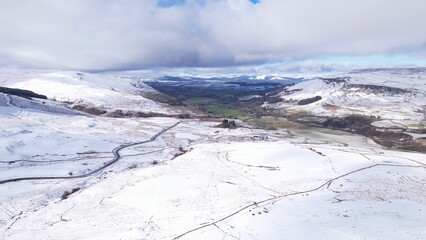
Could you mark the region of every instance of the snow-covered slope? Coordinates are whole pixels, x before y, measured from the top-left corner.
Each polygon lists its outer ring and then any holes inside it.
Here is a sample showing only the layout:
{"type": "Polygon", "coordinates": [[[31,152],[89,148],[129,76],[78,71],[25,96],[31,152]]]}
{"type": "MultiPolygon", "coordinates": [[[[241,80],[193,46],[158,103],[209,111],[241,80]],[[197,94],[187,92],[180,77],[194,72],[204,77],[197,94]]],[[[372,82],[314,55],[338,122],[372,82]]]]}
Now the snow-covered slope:
{"type": "MultiPolygon", "coordinates": [[[[169,163],[108,174],[96,184],[74,194],[65,200],[52,203],[33,212],[24,212],[16,222],[6,232],[7,239],[54,239],[58,237],[68,239],[178,239],[289,239],[423,239],[426,235],[424,227],[426,196],[424,190],[424,155],[420,154],[391,152],[377,149],[371,142],[365,142],[359,137],[323,135],[317,136],[317,140],[329,140],[329,144],[316,144],[294,132],[293,137],[282,132],[269,132],[270,142],[254,141],[249,138],[261,133],[245,129],[235,131],[217,130],[210,125],[193,121],[182,124],[163,140],[169,142],[189,138],[199,143],[192,146],[193,150],[169,163]],[[348,141],[360,146],[339,146],[335,141],[348,141]],[[221,136],[220,144],[213,141],[221,136]],[[192,132],[191,136],[183,133],[192,132]]],[[[13,200],[17,210],[21,208],[24,201],[20,195],[13,200]]],[[[10,203],[4,202],[8,209],[14,210],[10,203]]],[[[64,184],[55,180],[49,185],[64,184]]]]}
{"type": "Polygon", "coordinates": [[[52,71],[28,71],[0,69],[0,86],[14,88],[29,90],[46,96],[51,99],[64,102],[68,102],[75,107],[77,106],[91,108],[95,108],[102,111],[111,112],[116,110],[129,111],[148,113],[152,112],[165,114],[169,113],[173,113],[173,110],[160,103],[155,102],[142,96],[142,94],[157,92],[141,82],[136,82],[128,78],[123,78],[113,74],[97,74],[76,72],[52,71]]]}
{"type": "Polygon", "coordinates": [[[397,69],[393,70],[363,70],[350,73],[331,76],[324,78],[318,78],[304,81],[288,88],[278,96],[282,97],[283,102],[275,104],[266,104],[270,107],[287,111],[297,111],[322,116],[340,116],[350,114],[359,114],[390,119],[426,120],[426,70],[418,69],[397,69]],[[312,98],[320,95],[321,100],[305,105],[299,105],[299,101],[306,99],[312,98]]]}

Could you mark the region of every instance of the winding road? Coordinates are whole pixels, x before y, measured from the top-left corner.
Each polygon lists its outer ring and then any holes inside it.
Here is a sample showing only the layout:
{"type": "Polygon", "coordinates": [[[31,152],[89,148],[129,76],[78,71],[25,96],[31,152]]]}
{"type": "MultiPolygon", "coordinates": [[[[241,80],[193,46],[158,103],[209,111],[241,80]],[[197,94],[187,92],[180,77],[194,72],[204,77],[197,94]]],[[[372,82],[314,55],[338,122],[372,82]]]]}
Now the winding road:
{"type": "Polygon", "coordinates": [[[120,160],[122,156],[120,155],[120,151],[124,149],[138,145],[140,145],[155,141],[157,138],[167,131],[177,126],[182,122],[177,122],[171,126],[163,129],[154,135],[148,140],[121,145],[117,147],[112,150],[112,154],[114,155],[113,159],[104,165],[90,172],[84,174],[71,176],[55,176],[33,177],[25,177],[8,179],[0,181],[0,184],[4,184],[8,183],[21,181],[38,180],[43,180],[66,179],[75,179],[88,177],[105,169],[109,167],[120,160]]]}

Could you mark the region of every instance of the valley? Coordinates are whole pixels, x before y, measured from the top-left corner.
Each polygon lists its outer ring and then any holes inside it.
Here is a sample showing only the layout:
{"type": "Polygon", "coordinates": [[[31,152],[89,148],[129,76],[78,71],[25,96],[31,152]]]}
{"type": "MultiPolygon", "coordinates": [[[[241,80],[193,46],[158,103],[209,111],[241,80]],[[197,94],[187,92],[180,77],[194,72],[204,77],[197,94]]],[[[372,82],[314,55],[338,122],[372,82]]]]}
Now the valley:
{"type": "MultiPolygon", "coordinates": [[[[162,96],[166,103],[177,106],[189,107],[193,110],[199,111],[213,118],[237,118],[253,126],[267,128],[274,128],[284,118],[293,122],[310,126],[320,127],[343,130],[363,135],[386,147],[412,151],[426,152],[426,130],[423,126],[426,122],[426,105],[409,106],[414,104],[416,99],[420,100],[419,103],[425,103],[425,72],[414,70],[416,75],[411,77],[415,87],[399,88],[397,81],[390,85],[388,80],[377,85],[374,81],[369,81],[365,84],[364,75],[368,76],[367,71],[353,72],[347,75],[309,80],[293,79],[288,78],[276,80],[253,80],[245,76],[230,78],[192,78],[188,79],[168,76],[161,80],[145,82],[159,92],[158,96],[162,96]],[[400,108],[385,112],[387,106],[382,109],[384,103],[380,104],[380,108],[375,108],[375,104],[363,101],[373,98],[373,95],[391,103],[401,103],[400,108]],[[344,94],[340,100],[349,100],[351,107],[346,107],[346,103],[335,103],[335,95],[344,94]],[[391,126],[379,126],[381,122],[392,121],[391,126]],[[413,124],[408,128],[403,122],[412,120],[413,124]],[[372,108],[358,107],[359,104],[367,104],[372,108]],[[303,89],[308,84],[313,85],[311,89],[303,89]],[[274,124],[267,118],[274,117],[274,124]]],[[[384,77],[395,78],[399,76],[387,70],[379,70],[375,73],[379,79],[384,77]]],[[[404,78],[410,77],[408,72],[404,78]]],[[[152,99],[159,99],[151,95],[152,99]]]]}
{"type": "Polygon", "coordinates": [[[153,78],[137,72],[100,74],[75,72],[27,71],[0,71],[2,87],[32,91],[47,98],[23,98],[7,92],[0,93],[0,235],[2,239],[418,239],[425,238],[426,176],[424,117],[426,75],[424,71],[395,70],[371,70],[323,78],[303,79],[268,78],[264,81],[240,76],[210,78],[158,76],[153,78]],[[235,121],[236,128],[223,127],[223,118],[235,121]],[[408,85],[402,84],[408,77],[412,80],[408,85]]]}

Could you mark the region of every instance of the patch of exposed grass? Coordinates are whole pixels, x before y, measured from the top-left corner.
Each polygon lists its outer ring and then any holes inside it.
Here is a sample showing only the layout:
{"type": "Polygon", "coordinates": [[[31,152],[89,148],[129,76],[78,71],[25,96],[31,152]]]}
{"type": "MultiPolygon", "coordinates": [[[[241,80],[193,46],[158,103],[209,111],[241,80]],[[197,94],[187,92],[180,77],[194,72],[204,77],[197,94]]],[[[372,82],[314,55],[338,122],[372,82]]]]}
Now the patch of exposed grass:
{"type": "Polygon", "coordinates": [[[292,129],[299,128],[306,128],[305,126],[292,122],[284,118],[268,117],[262,117],[260,118],[255,118],[247,120],[246,123],[247,123],[255,127],[265,129],[269,129],[288,128],[294,128],[292,129]]]}
{"type": "Polygon", "coordinates": [[[313,116],[302,116],[297,118],[298,121],[307,122],[317,123],[321,123],[321,118],[313,116]]]}
{"type": "Polygon", "coordinates": [[[154,101],[164,103],[169,103],[175,101],[175,97],[171,96],[161,93],[145,93],[143,96],[154,101]]]}
{"type": "Polygon", "coordinates": [[[217,104],[210,105],[206,107],[205,108],[206,111],[212,114],[217,117],[228,117],[226,118],[233,117],[244,117],[248,116],[248,112],[243,109],[237,109],[224,104],[220,104],[216,103],[217,104]]]}
{"type": "Polygon", "coordinates": [[[183,104],[191,106],[200,105],[204,105],[217,102],[215,101],[217,100],[210,98],[190,98],[183,101],[183,104]]]}

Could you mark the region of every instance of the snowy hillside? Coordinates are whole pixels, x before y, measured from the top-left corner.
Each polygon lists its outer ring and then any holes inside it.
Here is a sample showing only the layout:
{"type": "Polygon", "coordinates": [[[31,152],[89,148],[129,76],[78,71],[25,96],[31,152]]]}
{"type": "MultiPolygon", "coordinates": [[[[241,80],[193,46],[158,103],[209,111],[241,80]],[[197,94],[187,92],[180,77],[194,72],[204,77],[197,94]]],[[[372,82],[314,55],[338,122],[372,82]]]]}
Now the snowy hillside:
{"type": "Polygon", "coordinates": [[[2,69],[0,72],[0,86],[13,88],[26,89],[46,96],[50,99],[54,99],[63,102],[67,102],[73,107],[77,109],[87,109],[99,113],[110,113],[117,110],[147,113],[173,113],[172,109],[168,108],[164,105],[148,99],[141,95],[151,93],[157,92],[141,82],[136,82],[130,79],[110,74],[96,74],[75,72],[53,71],[32,71],[6,70],[2,69]]]}
{"type": "MultiPolygon", "coordinates": [[[[426,211],[424,185],[425,162],[422,154],[393,152],[384,150],[364,138],[347,134],[340,135],[330,132],[321,134],[303,131],[268,131],[247,129],[231,130],[214,128],[214,124],[191,120],[182,123],[165,135],[154,145],[130,149],[125,159],[109,171],[86,179],[33,181],[12,183],[0,185],[0,191],[7,193],[0,199],[4,212],[0,219],[5,223],[1,229],[5,239],[209,239],[423,239],[426,235],[424,227],[426,220],[422,212],[426,211]],[[189,145],[190,151],[174,160],[155,165],[147,163],[136,168],[122,169],[126,162],[140,163],[151,159],[168,159],[169,155],[149,155],[154,150],[163,151],[169,148],[189,145]],[[65,199],[59,198],[64,190],[83,188],[65,199]]],[[[37,162],[31,169],[55,169],[56,174],[61,174],[56,167],[63,165],[58,163],[43,166],[37,162]]],[[[48,173],[37,170],[38,175],[48,173]]],[[[71,161],[67,158],[68,164],[79,163],[71,161]]]]}
{"type": "Polygon", "coordinates": [[[288,88],[278,96],[282,99],[282,102],[275,104],[267,104],[267,106],[285,111],[306,113],[321,116],[339,116],[351,114],[358,114],[379,117],[383,119],[414,120],[419,121],[426,120],[426,70],[418,69],[397,69],[393,70],[363,70],[350,73],[336,75],[304,81],[288,88]],[[303,100],[308,100],[312,99],[313,103],[303,104],[303,100]],[[317,102],[313,98],[317,96],[322,97],[317,102]]]}

